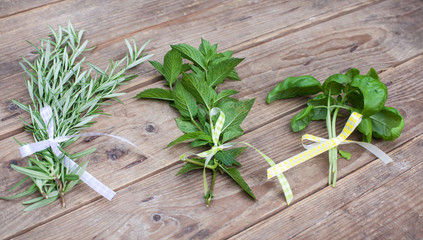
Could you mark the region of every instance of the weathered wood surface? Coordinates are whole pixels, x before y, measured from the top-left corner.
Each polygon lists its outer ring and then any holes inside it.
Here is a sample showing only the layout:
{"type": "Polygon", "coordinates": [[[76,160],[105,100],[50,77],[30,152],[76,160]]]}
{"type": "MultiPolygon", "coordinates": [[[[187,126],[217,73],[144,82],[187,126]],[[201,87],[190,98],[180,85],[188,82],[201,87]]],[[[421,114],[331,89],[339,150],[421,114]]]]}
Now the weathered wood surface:
{"type": "MultiPolygon", "coordinates": [[[[389,94],[388,105],[398,108],[407,121],[402,137],[393,142],[374,142],[394,157],[395,163],[387,167],[357,146],[347,146],[353,153],[353,161],[340,161],[339,183],[335,189],[327,187],[327,159],[323,155],[288,171],[286,175],[294,192],[294,203],[287,208],[277,181],[266,181],[265,169],[269,166],[251,149],[242,155],[243,167],[239,169],[259,199],[254,202],[227,178],[218,179],[212,204],[207,208],[202,197],[201,173],[197,172],[174,177],[181,163],[177,161],[179,155],[190,148],[183,144],[168,149],[161,149],[180,134],[173,120],[177,115],[167,104],[155,101],[140,101],[133,98],[140,90],[162,85],[159,75],[147,63],[136,69],[140,76],[121,90],[129,93],[121,98],[126,105],[115,104],[104,108],[113,117],[100,117],[90,131],[103,131],[127,137],[143,148],[140,153],[116,141],[104,138],[73,144],[71,153],[96,145],[98,151],[84,159],[90,161],[88,171],[119,193],[110,203],[82,184],[66,195],[68,208],[62,209],[59,203],[27,213],[22,212],[20,201],[0,201],[0,237],[21,239],[32,238],[95,238],[149,239],[171,238],[180,239],[229,238],[241,239],[332,238],[393,238],[418,239],[423,237],[421,190],[421,169],[422,97],[423,31],[422,1],[316,1],[312,4],[308,1],[203,1],[153,1],[146,3],[127,1],[105,1],[97,6],[85,1],[36,1],[18,6],[6,5],[0,14],[1,49],[0,64],[0,120],[0,195],[7,195],[7,190],[22,177],[10,168],[11,163],[26,164],[18,155],[18,147],[11,137],[30,143],[32,136],[23,132],[18,117],[28,117],[9,103],[10,99],[29,100],[17,62],[21,56],[29,57],[31,49],[24,40],[36,41],[48,33],[47,25],[65,24],[69,17],[77,28],[87,30],[87,38],[99,46],[89,58],[91,62],[104,64],[107,58],[120,58],[125,50],[123,39],[133,37],[139,41],[152,40],[147,50],[155,55],[154,60],[161,60],[170,44],[185,42],[197,45],[202,37],[219,44],[219,49],[233,49],[237,57],[247,57],[237,69],[243,82],[227,82],[223,87],[232,87],[240,91],[238,98],[257,97],[256,102],[244,123],[246,133],[241,139],[250,142],[278,162],[302,150],[299,141],[301,134],[293,134],[289,128],[289,120],[303,105],[303,99],[292,99],[267,105],[264,101],[267,93],[277,82],[290,75],[312,74],[321,79],[354,66],[366,72],[372,66],[381,72],[381,78],[388,86],[389,94]]],[[[306,130],[322,137],[326,131],[317,122],[306,130]]]]}

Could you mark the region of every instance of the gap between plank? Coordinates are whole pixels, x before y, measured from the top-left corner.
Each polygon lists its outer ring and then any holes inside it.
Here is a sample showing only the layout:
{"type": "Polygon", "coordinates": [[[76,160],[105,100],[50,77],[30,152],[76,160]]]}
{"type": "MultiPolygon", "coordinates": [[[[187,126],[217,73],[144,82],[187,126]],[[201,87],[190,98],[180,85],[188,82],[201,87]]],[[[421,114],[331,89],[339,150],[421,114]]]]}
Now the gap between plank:
{"type": "MultiPolygon", "coordinates": [[[[336,211],[350,203],[369,193],[374,191],[396,179],[404,174],[405,174],[414,168],[423,163],[419,163],[404,172],[389,180],[385,183],[381,185],[374,189],[368,190],[364,192],[352,200],[347,202],[325,217],[326,218],[328,217],[336,211]]],[[[258,224],[267,219],[275,216],[283,212],[288,207],[285,207],[272,213],[258,220],[257,222],[241,231],[238,232],[231,236],[231,238],[236,236],[245,231],[253,228],[258,224]]],[[[327,188],[332,188],[328,185],[316,189],[309,194],[302,197],[298,198],[298,201],[293,202],[290,206],[301,203],[304,200],[310,197],[327,188]]],[[[355,170],[345,175],[338,178],[338,182],[339,181],[364,168],[377,161],[378,159],[376,156],[374,159],[365,164],[361,166],[355,170]]],[[[423,136],[423,134],[419,134],[413,138],[405,141],[398,146],[394,149],[387,153],[390,154],[399,148],[406,145],[411,143],[417,138],[423,136]]],[[[295,238],[298,235],[317,224],[317,222],[312,225],[302,230],[289,239],[295,238]]]]}
{"type": "MultiPolygon", "coordinates": [[[[292,34],[298,31],[306,29],[331,20],[353,12],[361,10],[363,8],[383,2],[384,0],[374,2],[370,3],[354,8],[349,9],[345,11],[339,12],[339,13],[309,24],[304,25],[299,27],[294,27],[297,25],[302,25],[300,24],[295,24],[285,29],[277,29],[269,33],[263,34],[243,43],[223,49],[223,51],[229,49],[233,49],[234,53],[238,53],[264,44],[272,41],[278,38],[292,34]]],[[[226,5],[231,3],[227,3],[208,8],[188,15],[166,21],[149,27],[138,30],[129,34],[124,35],[99,44],[98,43],[96,49],[101,49],[101,48],[123,40],[124,39],[137,33],[145,31],[149,29],[157,28],[163,25],[168,25],[168,23],[175,21],[180,20],[188,16],[195,16],[195,15],[209,10],[218,7],[226,5]]],[[[156,75],[151,77],[147,80],[143,82],[122,90],[122,91],[129,92],[135,91],[136,89],[144,87],[158,82],[164,78],[160,75],[156,75]]],[[[0,141],[24,131],[24,128],[14,129],[11,133],[6,133],[0,136],[0,141]]],[[[144,73],[147,74],[156,70],[152,70],[144,73]]]]}
{"type": "Polygon", "coordinates": [[[18,11],[11,14],[10,14],[0,17],[0,20],[16,15],[17,15],[34,10],[40,8],[46,7],[47,6],[56,4],[62,2],[67,1],[65,0],[59,0],[57,1],[44,4],[34,7],[29,8],[24,10],[18,11]]]}

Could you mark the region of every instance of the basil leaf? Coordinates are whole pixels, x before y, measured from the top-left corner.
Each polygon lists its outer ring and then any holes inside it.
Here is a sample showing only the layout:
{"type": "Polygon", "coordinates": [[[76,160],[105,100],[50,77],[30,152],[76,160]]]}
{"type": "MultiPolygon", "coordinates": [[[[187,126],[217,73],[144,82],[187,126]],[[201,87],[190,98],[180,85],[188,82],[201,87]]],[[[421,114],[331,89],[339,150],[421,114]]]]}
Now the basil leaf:
{"type": "MultiPolygon", "coordinates": [[[[308,100],[307,103],[308,106],[313,106],[313,107],[310,114],[312,115],[312,119],[310,119],[314,121],[319,120],[326,120],[327,114],[327,108],[326,108],[328,101],[328,96],[327,96],[324,94],[320,94],[318,95],[312,99],[308,100]]],[[[330,102],[332,103],[334,102],[331,96],[332,101],[330,102]]]]}
{"type": "Polygon", "coordinates": [[[322,89],[320,82],[313,77],[308,75],[303,76],[295,77],[289,77],[280,83],[270,91],[267,97],[267,103],[270,103],[276,100],[297,97],[295,96],[311,95],[315,94],[321,91],[322,89]]]}
{"type": "Polygon", "coordinates": [[[368,117],[363,117],[360,123],[357,127],[357,130],[363,134],[363,140],[364,142],[368,142],[370,143],[372,139],[372,122],[370,118],[368,117]]]}
{"type": "Polygon", "coordinates": [[[227,168],[221,165],[219,166],[237,183],[248,195],[254,199],[256,199],[252,191],[241,175],[237,168],[227,168]]]}
{"type": "Polygon", "coordinates": [[[348,82],[348,77],[342,74],[335,74],[328,77],[323,84],[323,90],[325,94],[325,95],[329,95],[329,91],[330,93],[330,95],[337,95],[344,91],[345,86],[348,82]]]}
{"type": "Polygon", "coordinates": [[[180,82],[178,82],[175,87],[174,92],[175,105],[181,114],[182,117],[185,117],[193,119],[197,114],[197,106],[194,97],[187,91],[184,88],[180,82]]]}
{"type": "Polygon", "coordinates": [[[360,71],[359,70],[355,68],[351,68],[351,69],[347,71],[344,75],[348,78],[348,82],[351,83],[355,76],[360,74],[360,71]]]}
{"type": "Polygon", "coordinates": [[[361,110],[361,114],[365,117],[370,116],[382,110],[387,98],[387,89],[384,83],[380,82],[380,81],[368,76],[356,75],[350,85],[357,90],[352,94],[348,94],[348,100],[353,106],[353,107],[361,110]]]}
{"type": "Polygon", "coordinates": [[[390,141],[394,140],[399,137],[401,133],[404,126],[404,120],[401,114],[394,108],[385,106],[381,111],[371,116],[370,117],[372,123],[373,129],[373,136],[377,138],[381,138],[384,140],[390,141]]]}
{"type": "Polygon", "coordinates": [[[134,97],[138,98],[151,99],[156,99],[170,101],[174,101],[173,95],[171,91],[163,89],[157,88],[150,88],[152,89],[147,89],[142,92],[141,92],[134,97]]]}
{"type": "Polygon", "coordinates": [[[204,70],[206,70],[205,61],[204,57],[199,50],[189,45],[185,44],[179,44],[177,45],[171,45],[171,48],[174,49],[178,50],[182,55],[185,58],[191,61],[195,64],[200,67],[204,70]]]}
{"type": "Polygon", "coordinates": [[[351,158],[351,153],[340,150],[338,150],[339,153],[341,157],[347,160],[350,160],[351,158]]]}
{"type": "Polygon", "coordinates": [[[378,74],[375,69],[371,68],[370,69],[367,73],[366,75],[372,77],[372,78],[380,81],[380,79],[378,75],[378,74]]]}
{"type": "Polygon", "coordinates": [[[312,106],[308,106],[308,107],[304,109],[296,115],[291,119],[291,127],[294,132],[298,132],[301,131],[307,127],[310,122],[312,118],[312,116],[311,111],[313,107],[312,106]]]}

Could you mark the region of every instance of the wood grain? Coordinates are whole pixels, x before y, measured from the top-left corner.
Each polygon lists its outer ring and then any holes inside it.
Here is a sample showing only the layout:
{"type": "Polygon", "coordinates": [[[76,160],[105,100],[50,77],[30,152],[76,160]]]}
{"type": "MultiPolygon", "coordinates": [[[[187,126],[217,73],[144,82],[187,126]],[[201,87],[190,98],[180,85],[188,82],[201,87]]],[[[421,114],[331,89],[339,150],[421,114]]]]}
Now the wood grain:
{"type": "MultiPolygon", "coordinates": [[[[92,5],[77,5],[78,1],[66,1],[52,5],[57,12],[72,14],[64,9],[69,6],[87,13],[78,13],[82,19],[75,24],[92,30],[93,43],[98,43],[99,47],[89,59],[97,61],[110,56],[121,56],[123,38],[130,36],[140,39],[153,38],[148,50],[156,55],[155,60],[160,60],[171,43],[186,42],[197,45],[201,36],[218,43],[221,49],[236,49],[236,57],[248,57],[238,68],[244,84],[229,81],[222,87],[240,90],[237,98],[257,98],[254,106],[243,125],[247,133],[240,139],[250,142],[278,162],[302,150],[299,140],[302,133],[294,134],[290,131],[289,120],[304,105],[304,99],[292,99],[267,105],[264,101],[266,94],[277,82],[290,75],[312,74],[322,80],[331,74],[356,66],[365,72],[371,66],[381,71],[381,78],[388,86],[390,97],[387,104],[398,108],[407,121],[402,137],[393,142],[374,142],[382,149],[393,154],[398,161],[387,167],[374,160],[372,154],[362,153],[358,146],[348,146],[355,159],[349,162],[340,160],[340,180],[336,189],[326,188],[327,161],[324,155],[288,171],[286,175],[294,191],[295,197],[294,204],[286,209],[280,187],[276,181],[266,181],[264,172],[268,166],[254,151],[248,150],[240,159],[244,165],[240,170],[259,200],[254,202],[226,177],[219,177],[211,207],[206,208],[202,196],[201,174],[197,172],[177,177],[173,176],[181,165],[177,160],[180,154],[190,149],[185,143],[168,149],[161,149],[171,140],[180,135],[172,119],[178,115],[166,104],[155,101],[140,101],[132,98],[141,90],[162,85],[160,78],[147,64],[135,70],[139,73],[147,73],[124,89],[130,92],[121,99],[127,104],[109,106],[104,109],[114,117],[100,117],[97,124],[86,131],[102,131],[127,137],[141,147],[142,151],[138,152],[119,142],[105,138],[83,139],[72,146],[72,153],[94,146],[98,148],[97,152],[84,159],[90,161],[88,171],[119,193],[111,203],[101,198],[82,183],[66,196],[68,207],[62,210],[59,203],[24,214],[18,201],[2,201],[0,206],[1,238],[29,238],[52,239],[59,235],[71,238],[166,238],[183,239],[226,238],[238,233],[234,238],[246,238],[250,236],[275,238],[293,236],[314,237],[313,232],[327,238],[326,223],[333,225],[332,232],[341,229],[340,224],[354,224],[358,222],[342,210],[347,208],[353,215],[365,211],[360,206],[373,207],[381,197],[393,197],[381,210],[402,200],[394,195],[400,192],[415,199],[422,197],[411,190],[403,193],[397,178],[403,180],[403,175],[415,181],[422,180],[416,175],[421,167],[412,150],[420,145],[422,129],[422,100],[422,84],[417,80],[422,78],[422,3],[418,1],[391,1],[379,2],[318,2],[311,4],[302,1],[277,3],[273,2],[239,1],[204,4],[196,1],[179,8],[172,4],[149,5],[135,12],[130,9],[127,17],[120,19],[117,14],[132,3],[124,0],[110,20],[100,16],[115,3],[104,1],[104,8],[94,12],[92,5]],[[277,236],[263,233],[271,226],[287,230],[277,236]],[[147,18],[163,8],[159,14],[169,14],[162,22],[147,18]],[[335,206],[330,217],[326,216],[329,206],[335,206]],[[333,199],[334,205],[326,204],[325,199],[333,199]],[[98,19],[105,20],[104,24],[95,24],[98,19]],[[145,10],[146,18],[137,19],[145,10]],[[103,34],[108,28],[114,31],[110,34],[103,34]],[[287,226],[287,220],[298,224],[287,226]],[[321,203],[316,210],[313,203],[321,203]],[[350,192],[357,189],[357,196],[350,192]],[[393,188],[393,193],[384,193],[393,188]],[[369,177],[371,171],[377,174],[369,177]],[[319,220],[326,224],[316,224],[319,220]],[[293,215],[301,216],[296,220],[293,215]]],[[[19,129],[15,107],[7,102],[13,94],[27,102],[25,90],[16,79],[20,73],[20,69],[4,67],[0,69],[0,95],[5,108],[1,108],[0,115],[8,118],[0,123],[0,136],[13,136],[24,142],[31,142],[30,136],[19,129]]],[[[6,195],[6,189],[21,179],[21,175],[11,169],[10,164],[25,165],[25,161],[18,156],[17,145],[8,137],[0,141],[0,195],[6,195]]],[[[417,223],[409,228],[418,239],[421,219],[412,209],[421,210],[421,201],[411,200],[402,205],[398,204],[398,213],[389,213],[398,219],[398,223],[417,223]]],[[[344,231],[347,237],[360,238],[361,228],[370,237],[384,237],[377,232],[390,232],[375,225],[364,226],[358,224],[356,230],[344,231]]],[[[7,23],[25,29],[22,19],[36,13],[29,11],[23,14],[0,19],[1,28],[7,23]]],[[[325,136],[325,130],[317,122],[306,130],[320,136],[325,136]]],[[[364,221],[383,218],[384,214],[357,218],[364,221]]],[[[408,229],[389,224],[402,233],[408,229]]],[[[7,49],[17,60],[21,55],[7,49]]],[[[57,14],[51,10],[39,13],[57,14]]],[[[48,22],[46,17],[37,20],[48,22]]],[[[59,15],[54,18],[66,20],[59,15]]]]}
{"type": "MultiPolygon", "coordinates": [[[[370,4],[365,1],[350,1],[337,5],[307,5],[301,2],[294,2],[288,1],[283,3],[268,1],[260,4],[246,1],[232,1],[226,5],[222,3],[213,7],[201,4],[194,9],[194,4],[188,4],[193,11],[188,13],[186,8],[177,8],[167,7],[163,10],[160,4],[153,5],[147,13],[140,16],[139,12],[144,9],[142,5],[136,4],[135,10],[127,13],[129,16],[125,19],[135,25],[130,28],[126,27],[127,21],[116,22],[105,18],[103,28],[93,27],[88,23],[74,23],[75,27],[87,30],[87,39],[98,46],[92,55],[88,56],[89,61],[103,67],[107,63],[105,59],[112,58],[116,59],[123,56],[126,48],[123,39],[131,37],[144,40],[151,39],[151,43],[146,50],[157,55],[154,59],[161,60],[171,44],[186,42],[198,46],[201,36],[213,42],[218,42],[221,50],[228,49],[236,50],[246,49],[273,38],[278,34],[282,34],[322,22],[345,13],[370,4]],[[217,22],[213,21],[218,27],[209,24],[211,18],[219,20],[217,22]],[[160,12],[160,16],[165,15],[166,19],[157,18],[155,12],[160,12]],[[119,25],[114,28],[107,28],[111,24],[119,25]],[[224,41],[220,41],[222,36],[226,36],[224,41]]],[[[0,104],[3,104],[0,108],[0,140],[9,137],[22,131],[21,123],[19,117],[29,120],[10,100],[15,99],[25,103],[30,103],[18,62],[22,55],[31,59],[31,47],[23,41],[18,43],[20,50],[13,49],[9,46],[0,46],[1,50],[9,57],[9,61],[3,61],[5,65],[3,69],[0,63],[0,74],[4,74],[4,78],[0,75],[0,104]]],[[[34,33],[29,40],[36,42],[38,37],[44,37],[47,33],[47,18],[43,26],[24,25],[9,34],[0,37],[0,41],[9,42],[18,35],[23,39],[27,39],[27,34],[34,33]]],[[[122,91],[137,88],[155,81],[160,77],[148,63],[133,71],[143,76],[122,87],[122,91]]],[[[71,6],[56,5],[58,14],[63,11],[62,8],[81,8],[85,5],[76,4],[71,6]]],[[[127,7],[113,0],[112,3],[104,3],[109,8],[114,9],[127,7]]],[[[66,19],[61,15],[57,15],[57,23],[66,23],[66,19]]],[[[86,17],[92,22],[91,15],[98,17],[95,13],[89,12],[86,17]]],[[[96,9],[84,9],[84,11],[97,11],[96,9]]],[[[17,19],[13,21],[22,21],[22,19],[17,19]]]]}

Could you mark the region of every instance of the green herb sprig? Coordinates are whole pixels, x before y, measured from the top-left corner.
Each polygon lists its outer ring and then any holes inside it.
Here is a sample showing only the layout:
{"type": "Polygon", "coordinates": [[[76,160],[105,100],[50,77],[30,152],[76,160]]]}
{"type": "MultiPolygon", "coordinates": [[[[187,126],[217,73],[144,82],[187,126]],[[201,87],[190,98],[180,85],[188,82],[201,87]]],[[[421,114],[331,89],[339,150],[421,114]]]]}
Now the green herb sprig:
{"type": "MultiPolygon", "coordinates": [[[[90,69],[84,70],[83,65],[85,61],[84,53],[95,48],[87,48],[88,40],[83,41],[83,30],[76,32],[70,22],[66,28],[59,26],[57,32],[50,27],[51,33],[49,37],[40,41],[40,48],[30,43],[35,49],[38,56],[34,63],[24,58],[21,65],[27,75],[25,80],[31,100],[33,105],[26,105],[16,101],[12,101],[17,105],[30,114],[32,123],[28,123],[23,120],[25,129],[33,134],[35,141],[40,141],[48,139],[46,128],[39,111],[43,107],[49,105],[52,109],[54,120],[55,137],[59,136],[76,135],[83,129],[89,127],[94,123],[93,119],[102,114],[107,115],[98,107],[111,104],[103,101],[109,99],[116,99],[125,93],[115,93],[119,86],[138,76],[131,74],[127,75],[126,71],[140,64],[152,56],[144,54],[143,51],[148,42],[138,49],[134,40],[132,45],[126,40],[129,53],[123,58],[117,61],[111,60],[107,68],[103,70],[91,63],[87,63],[90,69]]],[[[62,205],[65,206],[64,195],[72,189],[76,184],[81,182],[79,178],[87,167],[88,161],[75,171],[66,168],[60,159],[53,154],[52,150],[48,148],[35,154],[28,158],[28,167],[11,165],[13,169],[27,176],[11,189],[14,189],[29,179],[34,183],[27,190],[10,197],[0,197],[6,200],[15,199],[39,192],[41,196],[21,203],[29,206],[25,208],[26,212],[49,204],[61,197],[62,205]]],[[[95,148],[70,155],[66,153],[70,158],[74,160],[92,153],[95,148]]],[[[75,142],[78,138],[73,138],[60,144],[61,150],[75,142]]]]}
{"type": "MultiPolygon", "coordinates": [[[[323,85],[313,77],[308,75],[296,77],[288,77],[269,92],[267,99],[267,104],[277,100],[310,95],[319,94],[313,98],[307,101],[307,107],[292,118],[291,123],[291,127],[294,132],[298,132],[304,129],[309,125],[310,121],[321,120],[326,120],[326,125],[330,139],[336,137],[336,122],[340,109],[344,109],[351,113],[356,112],[363,114],[363,119],[357,128],[363,135],[363,141],[370,143],[373,137],[391,141],[399,137],[404,126],[404,120],[400,113],[394,108],[385,105],[388,95],[386,85],[380,79],[376,71],[372,67],[366,75],[361,75],[358,69],[352,68],[344,74],[335,74],[329,77],[324,81],[323,85]]],[[[340,150],[335,147],[329,150],[329,175],[328,179],[329,185],[335,187],[337,176],[337,168],[338,152],[340,157],[348,160],[352,157],[350,153],[340,150]]]]}
{"type": "MultiPolygon", "coordinates": [[[[213,117],[210,113],[213,108],[218,107],[226,116],[219,143],[222,144],[243,135],[243,130],[240,125],[248,114],[255,100],[251,99],[241,101],[230,97],[239,92],[233,89],[218,90],[218,86],[226,79],[235,80],[240,80],[235,68],[243,59],[232,57],[233,51],[217,53],[217,44],[212,45],[207,41],[203,39],[198,49],[186,44],[171,45],[172,50],[166,53],[163,60],[163,64],[155,61],[149,61],[165,78],[169,89],[158,88],[148,89],[140,93],[135,97],[147,99],[156,99],[169,101],[171,106],[177,109],[181,116],[175,119],[178,127],[184,134],[170,143],[167,147],[186,141],[192,141],[190,147],[213,146],[210,119],[215,123],[218,116],[213,117]],[[184,58],[189,63],[183,63],[184,58]]],[[[211,185],[209,189],[205,180],[204,184],[206,201],[208,206],[213,197],[213,190],[217,172],[228,174],[249,196],[255,199],[254,194],[237,169],[241,164],[235,160],[246,148],[240,147],[218,151],[205,167],[205,159],[195,158],[184,159],[186,163],[180,170],[177,175],[197,169],[209,169],[212,173],[211,185]]],[[[203,178],[207,178],[204,173],[203,178]]]]}

